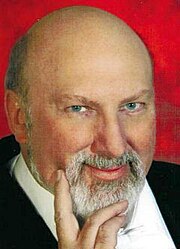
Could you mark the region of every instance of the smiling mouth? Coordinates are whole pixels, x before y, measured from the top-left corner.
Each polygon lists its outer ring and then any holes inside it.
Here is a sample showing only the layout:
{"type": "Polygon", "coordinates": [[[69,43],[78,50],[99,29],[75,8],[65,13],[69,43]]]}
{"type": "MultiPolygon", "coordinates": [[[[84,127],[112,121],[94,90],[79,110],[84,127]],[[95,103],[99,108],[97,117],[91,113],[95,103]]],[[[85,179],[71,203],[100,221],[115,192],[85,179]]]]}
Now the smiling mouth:
{"type": "Polygon", "coordinates": [[[98,178],[98,179],[107,181],[114,180],[115,180],[122,177],[126,176],[128,172],[128,165],[126,164],[121,165],[117,167],[117,166],[112,167],[107,169],[108,168],[103,169],[105,168],[100,169],[96,167],[86,164],[85,163],[86,169],[87,171],[90,176],[94,178],[98,178]]]}

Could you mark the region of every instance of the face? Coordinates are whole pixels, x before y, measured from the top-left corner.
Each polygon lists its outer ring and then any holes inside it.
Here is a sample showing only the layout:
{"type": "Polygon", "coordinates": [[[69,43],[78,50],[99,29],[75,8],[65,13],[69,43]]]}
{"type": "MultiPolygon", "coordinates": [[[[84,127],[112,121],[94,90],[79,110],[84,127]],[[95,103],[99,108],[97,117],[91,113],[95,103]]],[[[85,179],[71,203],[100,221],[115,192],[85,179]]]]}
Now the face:
{"type": "MultiPolygon", "coordinates": [[[[41,69],[37,68],[38,73],[34,78],[34,82],[29,91],[29,104],[32,126],[30,131],[29,146],[33,158],[33,162],[46,186],[53,187],[55,180],[55,174],[58,169],[63,169],[66,173],[74,199],[86,189],[85,198],[88,203],[91,195],[96,196],[95,203],[99,198],[104,200],[101,206],[109,205],[105,199],[107,195],[111,202],[128,197],[122,193],[132,193],[133,185],[135,190],[134,197],[142,188],[144,180],[143,174],[148,172],[152,159],[154,146],[155,122],[154,100],[150,65],[142,51],[142,54],[126,51],[118,46],[102,46],[89,50],[82,47],[62,52],[51,55],[51,60],[43,61],[41,69]],[[110,195],[118,198],[109,198],[110,195]]],[[[28,162],[28,153],[24,150],[24,154],[28,162]]],[[[88,210],[89,214],[94,210],[88,210]]],[[[83,213],[83,210],[77,212],[83,213]]]]}

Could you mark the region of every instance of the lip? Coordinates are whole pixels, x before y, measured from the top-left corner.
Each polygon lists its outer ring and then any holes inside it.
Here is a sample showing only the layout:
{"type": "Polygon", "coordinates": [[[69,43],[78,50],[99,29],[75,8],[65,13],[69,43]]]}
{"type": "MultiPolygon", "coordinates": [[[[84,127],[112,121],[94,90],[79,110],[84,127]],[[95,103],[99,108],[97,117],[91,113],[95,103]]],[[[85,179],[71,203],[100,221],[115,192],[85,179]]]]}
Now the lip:
{"type": "Polygon", "coordinates": [[[118,167],[116,165],[115,167],[111,167],[110,169],[101,169],[88,165],[86,165],[86,168],[89,174],[93,177],[97,178],[101,180],[108,181],[116,180],[117,179],[125,176],[126,174],[127,176],[128,169],[128,165],[125,164],[118,167]]]}

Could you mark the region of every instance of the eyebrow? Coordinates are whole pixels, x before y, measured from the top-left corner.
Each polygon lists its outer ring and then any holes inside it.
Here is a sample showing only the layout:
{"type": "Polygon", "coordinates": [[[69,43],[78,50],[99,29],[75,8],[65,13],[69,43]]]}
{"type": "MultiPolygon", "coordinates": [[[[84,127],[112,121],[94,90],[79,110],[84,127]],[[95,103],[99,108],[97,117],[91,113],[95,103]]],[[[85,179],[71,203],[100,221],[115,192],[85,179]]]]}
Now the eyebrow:
{"type": "Polygon", "coordinates": [[[81,96],[77,95],[62,94],[58,99],[63,102],[68,101],[66,100],[74,101],[78,101],[84,105],[90,105],[95,107],[99,107],[100,105],[101,104],[97,101],[93,101],[86,97],[81,96]]]}
{"type": "MultiPolygon", "coordinates": [[[[68,100],[73,101],[77,101],[84,105],[90,105],[94,107],[99,107],[100,105],[101,104],[97,101],[93,101],[86,97],[85,97],[78,95],[61,94],[57,99],[57,101],[66,102],[68,100]]],[[[134,101],[141,97],[143,97],[145,96],[149,98],[152,96],[153,96],[153,89],[143,89],[135,94],[121,100],[120,103],[120,104],[124,104],[125,103],[134,101]]]]}
{"type": "Polygon", "coordinates": [[[153,89],[144,89],[140,91],[135,94],[123,99],[121,102],[121,103],[125,103],[137,100],[138,99],[141,97],[145,97],[144,96],[149,98],[152,97],[154,92],[153,89]]]}

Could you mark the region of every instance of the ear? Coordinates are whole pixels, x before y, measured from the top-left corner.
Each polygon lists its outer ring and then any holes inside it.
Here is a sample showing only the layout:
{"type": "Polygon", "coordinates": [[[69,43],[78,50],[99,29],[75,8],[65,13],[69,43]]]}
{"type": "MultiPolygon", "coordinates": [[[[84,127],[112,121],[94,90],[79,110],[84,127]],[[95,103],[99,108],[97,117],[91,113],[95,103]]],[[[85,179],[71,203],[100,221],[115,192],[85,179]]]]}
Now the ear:
{"type": "Polygon", "coordinates": [[[26,143],[26,128],[25,121],[26,123],[25,117],[25,113],[23,108],[22,107],[21,103],[20,98],[14,91],[10,90],[6,90],[5,95],[5,108],[8,121],[9,127],[14,135],[15,135],[17,141],[21,144],[26,143]]]}

